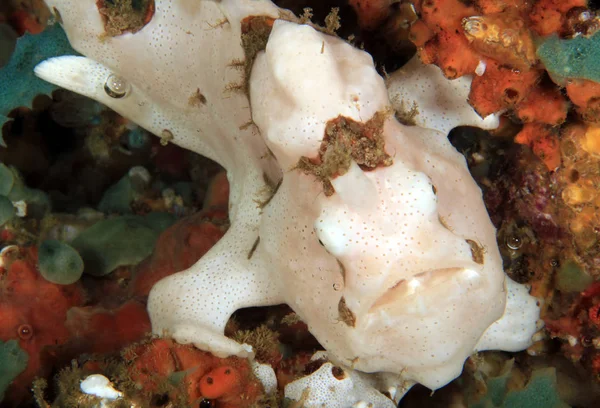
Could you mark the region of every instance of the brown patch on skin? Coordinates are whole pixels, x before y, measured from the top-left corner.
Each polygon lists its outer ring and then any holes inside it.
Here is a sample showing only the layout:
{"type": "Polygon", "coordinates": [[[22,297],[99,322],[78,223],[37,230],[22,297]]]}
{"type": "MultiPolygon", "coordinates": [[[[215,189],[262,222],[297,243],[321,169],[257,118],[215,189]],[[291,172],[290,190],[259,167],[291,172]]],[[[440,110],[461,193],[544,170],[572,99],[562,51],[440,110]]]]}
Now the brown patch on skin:
{"type": "Polygon", "coordinates": [[[164,146],[168,145],[169,142],[173,140],[174,137],[172,132],[170,130],[166,129],[164,129],[161,134],[160,137],[160,143],[163,147],[164,146]]]}
{"type": "Polygon", "coordinates": [[[189,105],[195,107],[200,107],[206,104],[207,100],[205,96],[201,93],[200,89],[198,88],[195,93],[191,96],[189,97],[188,102],[189,105]]]}
{"type": "Polygon", "coordinates": [[[103,0],[97,0],[96,5],[103,20],[106,36],[113,37],[126,33],[136,33],[152,20],[155,10],[155,5],[154,0],[115,0],[111,1],[103,0]]]}
{"type": "Polygon", "coordinates": [[[248,261],[252,257],[254,253],[257,248],[260,241],[260,236],[258,236],[252,247],[249,252],[247,257],[248,261]]]}
{"type": "Polygon", "coordinates": [[[484,262],[484,251],[482,247],[477,243],[473,240],[467,239],[466,241],[469,245],[470,247],[473,260],[475,262],[478,264],[483,264],[484,262]]]}
{"type": "Polygon", "coordinates": [[[356,321],[356,317],[353,312],[349,309],[347,305],[344,297],[342,297],[338,305],[339,319],[347,325],[351,327],[355,327],[356,321]]]}
{"type": "Polygon", "coordinates": [[[315,372],[324,364],[328,362],[326,359],[322,358],[308,362],[303,370],[303,374],[306,376],[311,374],[315,372]]]}
{"type": "Polygon", "coordinates": [[[282,183],[283,179],[282,179],[274,186],[276,187],[271,187],[271,190],[268,198],[264,201],[257,201],[259,208],[263,209],[264,208],[269,204],[277,192],[280,187],[282,183]]]}
{"type": "Polygon", "coordinates": [[[226,86],[226,91],[242,91],[249,97],[249,82],[251,71],[255,57],[259,52],[264,51],[274,23],[275,19],[264,16],[249,16],[241,21],[241,33],[242,46],[245,56],[244,61],[236,60],[232,61],[229,66],[243,70],[243,79],[241,83],[233,83],[226,86]]]}
{"type": "Polygon", "coordinates": [[[409,108],[406,107],[404,101],[400,102],[400,107],[395,113],[395,118],[402,124],[406,126],[416,126],[416,122],[415,119],[419,112],[418,106],[416,102],[413,102],[413,105],[409,108]]]}
{"type": "Polygon", "coordinates": [[[367,123],[361,123],[349,118],[340,116],[329,121],[325,129],[325,135],[319,150],[319,156],[315,158],[301,157],[296,167],[306,174],[312,174],[323,183],[324,194],[331,197],[335,191],[330,180],[347,172],[353,159],[364,171],[372,170],[380,166],[390,166],[393,162],[392,157],[385,152],[385,144],[383,136],[383,126],[388,114],[384,112],[377,112],[367,123]]]}
{"type": "Polygon", "coordinates": [[[216,29],[222,27],[227,24],[229,24],[229,20],[226,18],[224,18],[218,21],[214,24],[207,23],[211,29],[216,29]]]}
{"type": "Polygon", "coordinates": [[[345,372],[341,367],[335,366],[333,367],[332,368],[332,374],[336,379],[341,380],[345,379],[347,376],[345,372]]]}
{"type": "Polygon", "coordinates": [[[53,12],[54,18],[55,18],[57,23],[62,24],[63,24],[63,20],[61,14],[57,8],[55,7],[53,7],[53,12]]]}
{"type": "Polygon", "coordinates": [[[251,120],[247,122],[239,127],[239,130],[246,130],[250,128],[252,126],[256,124],[251,120]]]}

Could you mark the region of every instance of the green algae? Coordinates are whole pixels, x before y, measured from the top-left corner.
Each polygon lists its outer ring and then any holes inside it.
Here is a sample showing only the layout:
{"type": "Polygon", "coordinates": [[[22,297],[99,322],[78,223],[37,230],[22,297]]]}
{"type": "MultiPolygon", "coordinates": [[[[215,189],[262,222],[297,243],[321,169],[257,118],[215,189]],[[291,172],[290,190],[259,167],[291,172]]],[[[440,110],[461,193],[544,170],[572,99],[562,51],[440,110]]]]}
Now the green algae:
{"type": "Polygon", "coordinates": [[[131,204],[134,200],[135,196],[131,181],[128,175],[126,175],[115,184],[107,189],[98,205],[98,210],[105,213],[118,213],[123,214],[132,213],[131,204]]]}
{"type": "Polygon", "coordinates": [[[98,210],[105,213],[110,213],[129,214],[133,212],[131,205],[137,198],[141,196],[148,186],[151,177],[149,172],[144,168],[140,166],[133,168],[116,183],[107,189],[98,205],[98,210]]]}
{"type": "Polygon", "coordinates": [[[580,265],[573,261],[569,260],[562,264],[555,277],[555,284],[556,288],[564,292],[580,292],[586,289],[593,281],[593,279],[580,265]]]}
{"type": "Polygon", "coordinates": [[[561,398],[558,391],[556,369],[552,367],[534,369],[526,383],[519,379],[519,370],[514,367],[514,360],[508,360],[498,375],[489,377],[485,382],[486,393],[475,401],[467,401],[467,408],[566,408],[570,407],[561,398]]]}
{"type": "Polygon", "coordinates": [[[125,215],[100,221],[84,231],[75,238],[71,244],[80,254],[86,266],[83,272],[96,276],[105,276],[120,266],[135,265],[151,254],[160,233],[176,221],[176,216],[166,213],[152,213],[145,216],[125,215]]]}
{"type": "Polygon", "coordinates": [[[16,210],[12,203],[9,199],[5,197],[0,195],[0,227],[15,217],[16,213],[16,210]]]}
{"type": "Polygon", "coordinates": [[[26,369],[29,357],[27,353],[21,348],[16,340],[11,340],[4,342],[0,340],[0,403],[3,399],[6,391],[14,379],[26,369]]]}
{"type": "Polygon", "coordinates": [[[13,171],[3,163],[0,163],[0,195],[5,196],[9,194],[13,187],[15,180],[14,176],[13,171]]]}
{"type": "Polygon", "coordinates": [[[22,215],[42,217],[51,210],[51,203],[49,198],[45,192],[27,187],[21,177],[20,173],[14,167],[9,167],[0,162],[0,226],[11,219],[16,214],[13,203],[23,202],[26,214],[22,215]]]}
{"type": "Polygon", "coordinates": [[[41,243],[38,250],[39,260],[39,269],[42,276],[47,280],[55,284],[68,285],[76,282],[81,278],[84,268],[84,263],[80,255],[74,248],[67,244],[57,240],[46,240],[41,243]]]}

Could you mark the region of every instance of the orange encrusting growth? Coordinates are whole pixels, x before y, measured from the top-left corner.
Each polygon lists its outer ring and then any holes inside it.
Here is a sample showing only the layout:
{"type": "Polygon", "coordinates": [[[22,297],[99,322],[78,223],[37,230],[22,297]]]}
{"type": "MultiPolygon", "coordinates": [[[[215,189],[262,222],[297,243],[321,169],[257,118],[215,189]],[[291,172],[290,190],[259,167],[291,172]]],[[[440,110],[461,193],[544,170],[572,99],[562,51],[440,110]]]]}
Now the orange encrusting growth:
{"type": "Polygon", "coordinates": [[[539,81],[541,76],[542,71],[533,69],[526,72],[520,72],[505,68],[492,60],[488,60],[486,71],[483,76],[475,76],[473,79],[469,96],[469,101],[478,114],[484,117],[493,113],[508,109],[513,109],[523,101],[532,91],[539,81]]]}
{"type": "Polygon", "coordinates": [[[525,123],[536,122],[557,126],[565,122],[569,107],[569,101],[561,94],[560,89],[556,86],[539,86],[534,88],[531,92],[521,104],[517,106],[516,112],[519,119],[525,123]]]}
{"type": "Polygon", "coordinates": [[[530,0],[476,0],[476,5],[478,10],[483,14],[490,14],[499,13],[505,11],[509,9],[518,9],[520,10],[524,8],[527,9],[530,7],[530,0]]]}
{"type": "Polygon", "coordinates": [[[561,157],[560,146],[558,140],[558,130],[550,126],[540,123],[528,123],[523,128],[515,137],[515,142],[521,144],[529,146],[533,151],[544,163],[550,172],[555,170],[561,165],[561,157]]]}
{"type": "Polygon", "coordinates": [[[261,383],[252,373],[248,360],[235,357],[222,359],[189,345],[176,344],[172,339],[154,339],[151,341],[137,345],[127,350],[124,355],[125,360],[129,361],[129,373],[132,379],[143,393],[152,394],[156,392],[162,384],[177,373],[183,374],[183,390],[191,407],[203,399],[216,401],[221,408],[238,408],[251,407],[264,393],[261,383]]]}
{"type": "Polygon", "coordinates": [[[236,369],[230,366],[222,366],[224,367],[219,367],[209,372],[200,379],[199,385],[199,389],[202,396],[209,399],[218,399],[229,393],[234,392],[240,385],[240,376],[236,369]]]}
{"type": "Polygon", "coordinates": [[[587,0],[539,0],[534,5],[529,15],[531,23],[531,27],[535,32],[541,36],[546,36],[555,33],[559,33],[563,27],[566,19],[566,15],[568,11],[575,7],[587,7],[587,0]]]}
{"type": "Polygon", "coordinates": [[[70,332],[73,342],[81,346],[88,353],[99,353],[116,352],[125,345],[134,343],[141,340],[151,330],[150,321],[144,305],[134,300],[130,300],[119,307],[111,310],[99,306],[79,307],[70,309],[67,315],[66,325],[70,332]]]}
{"type": "Polygon", "coordinates": [[[481,58],[470,46],[461,26],[463,18],[478,14],[475,9],[466,5],[458,0],[440,0],[438,1],[426,1],[416,2],[415,8],[421,15],[421,20],[434,36],[430,36],[420,23],[415,23],[411,29],[411,40],[415,39],[419,47],[420,57],[424,63],[438,65],[448,79],[452,79],[473,73],[477,67],[481,58]]]}
{"type": "Polygon", "coordinates": [[[71,334],[65,324],[67,312],[70,308],[84,303],[84,293],[79,282],[69,285],[56,285],[45,280],[37,270],[38,255],[36,247],[22,248],[15,247],[15,251],[8,251],[3,254],[0,272],[0,340],[5,341],[13,339],[17,340],[21,349],[29,355],[26,369],[13,381],[4,402],[9,406],[22,400],[30,391],[30,384],[36,376],[46,376],[52,369],[52,362],[56,357],[59,348],[70,340],[71,334]]]}
{"type": "Polygon", "coordinates": [[[575,105],[581,119],[586,122],[600,123],[600,83],[578,80],[569,81],[566,86],[566,96],[559,85],[553,84],[537,58],[534,38],[538,35],[556,34],[566,36],[577,33],[589,33],[594,27],[588,27],[585,32],[581,31],[576,24],[586,15],[587,0],[541,0],[534,2],[527,0],[475,0],[471,2],[456,0],[417,0],[413,3],[420,18],[412,24],[409,39],[417,46],[420,58],[424,63],[437,65],[448,79],[452,79],[465,75],[473,75],[469,98],[469,103],[482,118],[497,112],[526,125],[516,139],[521,143],[529,145],[542,159],[548,168],[554,170],[560,163],[556,129],[551,129],[565,123],[571,107],[575,105]]]}
{"type": "Polygon", "coordinates": [[[574,80],[569,82],[566,86],[567,94],[585,121],[600,123],[600,83],[587,80],[574,80]]]}

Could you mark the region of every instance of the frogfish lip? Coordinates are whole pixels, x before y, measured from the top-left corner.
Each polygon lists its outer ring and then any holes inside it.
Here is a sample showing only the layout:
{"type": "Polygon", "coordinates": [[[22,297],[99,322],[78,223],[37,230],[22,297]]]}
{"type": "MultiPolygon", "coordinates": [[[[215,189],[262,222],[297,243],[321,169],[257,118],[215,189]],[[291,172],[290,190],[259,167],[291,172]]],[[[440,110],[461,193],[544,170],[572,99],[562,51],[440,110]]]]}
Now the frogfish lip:
{"type": "Polygon", "coordinates": [[[401,308],[403,314],[412,313],[421,314],[431,307],[438,307],[455,299],[465,295],[469,290],[473,290],[481,284],[481,274],[475,270],[462,267],[455,267],[426,271],[409,278],[401,279],[385,291],[369,308],[369,314],[385,309],[392,309],[401,308]]]}

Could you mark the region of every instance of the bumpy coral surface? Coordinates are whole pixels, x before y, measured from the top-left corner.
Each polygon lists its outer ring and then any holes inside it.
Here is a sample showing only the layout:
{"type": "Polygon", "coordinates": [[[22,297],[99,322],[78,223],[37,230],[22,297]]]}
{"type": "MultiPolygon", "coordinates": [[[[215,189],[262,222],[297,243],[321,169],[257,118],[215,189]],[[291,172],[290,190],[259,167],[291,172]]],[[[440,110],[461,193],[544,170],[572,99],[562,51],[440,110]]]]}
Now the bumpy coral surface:
{"type": "Polygon", "coordinates": [[[65,285],[55,285],[45,280],[36,269],[37,259],[37,248],[23,249],[13,246],[5,248],[0,256],[0,318],[2,322],[0,329],[0,341],[18,340],[20,346],[29,356],[26,368],[13,382],[7,403],[18,402],[28,391],[29,385],[36,375],[46,375],[52,366],[49,362],[53,360],[57,352],[56,347],[64,344],[71,338],[66,323],[68,309],[83,304],[84,292],[79,284],[65,285]],[[40,313],[51,309],[53,313],[40,313]]]}
{"type": "Polygon", "coordinates": [[[584,121],[598,121],[598,108],[597,57],[596,53],[600,20],[585,0],[562,1],[546,0],[531,2],[518,0],[512,1],[478,0],[467,3],[455,0],[414,1],[415,8],[420,18],[411,27],[411,39],[418,48],[420,58],[424,63],[437,65],[448,79],[474,75],[468,102],[484,117],[493,113],[505,113],[515,121],[525,125],[523,132],[515,141],[531,146],[551,171],[556,170],[560,164],[555,141],[548,143],[558,131],[549,129],[565,123],[572,103],[584,121]]]}
{"type": "MultiPolygon", "coordinates": [[[[225,325],[232,312],[243,307],[289,303],[337,363],[365,372],[386,373],[386,384],[403,389],[418,381],[435,390],[461,373],[463,362],[474,350],[493,348],[516,351],[527,346],[535,329],[538,307],[524,288],[507,279],[503,273],[494,231],[482,202],[480,191],[470,176],[463,160],[438,129],[449,124],[443,117],[428,124],[427,128],[402,126],[391,113],[387,90],[369,55],[310,26],[296,24],[295,18],[265,1],[234,0],[212,1],[158,1],[151,21],[136,34],[106,38],[104,23],[93,0],[48,0],[49,7],[58,10],[72,45],[86,57],[64,57],[49,60],[36,68],[38,76],[102,102],[161,137],[164,143],[172,142],[216,160],[227,169],[230,183],[230,227],[225,236],[191,269],[159,281],[150,294],[149,307],[154,331],[220,355],[252,356],[251,348],[222,336],[225,325]]],[[[451,110],[440,109],[445,117],[468,117],[466,101],[458,99],[451,110]]]]}
{"type": "MultiPolygon", "coordinates": [[[[149,342],[136,345],[128,349],[124,357],[132,379],[143,392],[154,393],[169,390],[165,383],[181,384],[186,392],[181,393],[190,405],[206,400],[225,408],[239,408],[256,406],[257,401],[265,394],[261,384],[253,374],[251,366],[247,360],[234,357],[226,359],[219,359],[209,353],[200,351],[188,345],[181,345],[169,340],[156,339],[149,342]]],[[[170,395],[171,400],[177,400],[176,395],[170,395]]]]}

